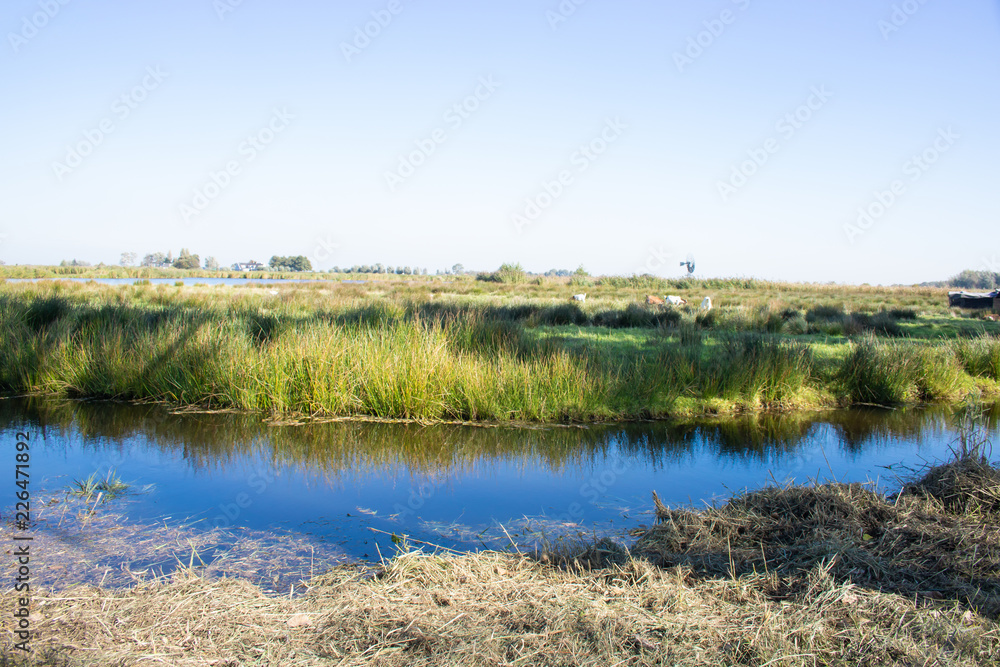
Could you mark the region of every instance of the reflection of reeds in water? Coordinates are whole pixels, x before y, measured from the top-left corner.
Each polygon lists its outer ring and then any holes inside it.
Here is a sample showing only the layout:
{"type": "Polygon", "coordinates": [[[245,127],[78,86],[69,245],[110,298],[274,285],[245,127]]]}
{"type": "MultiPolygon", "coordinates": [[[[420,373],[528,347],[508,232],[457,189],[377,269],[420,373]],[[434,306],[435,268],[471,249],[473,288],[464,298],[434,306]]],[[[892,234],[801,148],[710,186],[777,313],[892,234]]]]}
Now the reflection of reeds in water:
{"type": "MultiPolygon", "coordinates": [[[[793,455],[809,443],[818,428],[829,424],[843,447],[854,450],[893,439],[919,440],[926,433],[941,435],[957,408],[949,407],[915,410],[860,409],[809,414],[767,414],[676,423],[659,422],[568,427],[489,427],[342,421],[275,427],[246,414],[172,414],[160,406],[36,399],[0,401],[0,427],[33,427],[62,435],[51,442],[60,443],[76,432],[83,437],[80,447],[127,448],[134,442],[179,454],[194,468],[223,467],[235,461],[258,457],[277,466],[290,466],[338,478],[367,475],[370,470],[407,470],[410,474],[440,478],[494,463],[515,464],[525,469],[592,470],[619,456],[643,468],[662,468],[671,463],[689,459],[696,450],[722,458],[766,460],[776,454],[793,455]]],[[[1000,423],[1000,405],[992,405],[981,416],[983,428],[993,432],[1000,423]]]]}

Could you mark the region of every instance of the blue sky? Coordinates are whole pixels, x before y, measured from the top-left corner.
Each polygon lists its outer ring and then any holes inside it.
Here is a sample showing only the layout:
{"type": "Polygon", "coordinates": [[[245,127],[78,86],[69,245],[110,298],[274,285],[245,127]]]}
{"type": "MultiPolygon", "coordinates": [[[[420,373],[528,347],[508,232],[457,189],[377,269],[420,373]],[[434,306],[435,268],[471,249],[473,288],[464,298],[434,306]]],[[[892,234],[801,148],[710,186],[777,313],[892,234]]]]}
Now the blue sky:
{"type": "Polygon", "coordinates": [[[1000,5],[986,0],[715,1],[694,3],[569,0],[450,3],[428,0],[385,0],[346,3],[197,0],[114,2],[107,0],[9,0],[0,11],[0,111],[5,145],[0,166],[0,259],[13,263],[56,263],[65,258],[116,264],[121,253],[189,249],[225,262],[304,254],[321,268],[377,262],[442,269],[457,263],[484,270],[514,260],[534,271],[583,265],[593,273],[680,275],[679,261],[694,252],[699,274],[811,281],[906,283],[943,278],[966,268],[999,268],[997,158],[1000,153],[1000,5]]]}

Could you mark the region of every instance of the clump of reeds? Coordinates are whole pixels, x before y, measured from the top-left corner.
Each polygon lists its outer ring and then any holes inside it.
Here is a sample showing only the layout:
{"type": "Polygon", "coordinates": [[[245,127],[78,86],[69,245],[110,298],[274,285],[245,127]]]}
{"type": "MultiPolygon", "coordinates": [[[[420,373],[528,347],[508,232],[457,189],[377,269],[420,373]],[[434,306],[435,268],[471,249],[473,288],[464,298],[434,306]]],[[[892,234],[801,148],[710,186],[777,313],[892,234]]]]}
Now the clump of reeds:
{"type": "MultiPolygon", "coordinates": [[[[398,295],[364,292],[361,286],[316,284],[282,289],[277,296],[253,286],[225,292],[199,288],[175,290],[164,285],[115,287],[61,284],[5,286],[0,299],[0,333],[8,343],[0,348],[0,391],[148,400],[277,414],[354,415],[425,420],[566,421],[660,417],[671,415],[678,398],[686,398],[680,410],[733,410],[790,406],[803,396],[823,396],[836,357],[815,374],[807,345],[790,345],[785,334],[810,326],[800,309],[775,298],[762,305],[720,307],[704,313],[693,308],[654,307],[624,299],[582,304],[507,297],[505,286],[490,286],[506,296],[469,297],[484,284],[468,279],[459,284],[464,294],[435,300],[425,286],[401,286],[398,295]],[[543,332],[541,325],[649,329],[646,343],[588,343],[591,332],[543,332]]],[[[987,369],[990,357],[957,345],[953,355],[942,345],[920,345],[907,340],[884,341],[868,333],[849,355],[832,393],[843,387],[850,401],[881,404],[953,398],[967,388],[972,370],[987,369]]],[[[841,308],[813,309],[814,316],[843,312],[841,308]]]]}
{"type": "Polygon", "coordinates": [[[939,502],[946,512],[962,516],[976,516],[992,522],[1000,521],[1000,470],[991,464],[992,448],[982,406],[979,396],[973,393],[967,397],[960,411],[957,424],[958,436],[952,448],[953,459],[945,464],[933,467],[920,479],[904,487],[904,493],[919,495],[939,502]]]}
{"type": "Polygon", "coordinates": [[[959,340],[954,344],[955,350],[964,368],[970,375],[1000,380],[1000,337],[985,333],[972,339],[959,340]]]}
{"type": "Polygon", "coordinates": [[[96,472],[84,479],[76,479],[67,491],[68,495],[81,498],[87,501],[100,497],[104,501],[111,500],[128,493],[132,486],[121,479],[114,470],[110,469],[103,478],[99,478],[96,472]]]}
{"type": "Polygon", "coordinates": [[[520,284],[526,282],[528,277],[520,263],[505,263],[497,270],[491,273],[485,273],[477,275],[477,280],[510,284],[520,284]]]}
{"type": "Polygon", "coordinates": [[[969,381],[955,352],[950,346],[927,346],[892,340],[879,339],[869,332],[855,340],[852,349],[843,362],[839,371],[839,378],[845,386],[847,394],[853,402],[884,405],[893,405],[915,400],[941,400],[957,398],[969,389],[969,381]]]}
{"type": "Polygon", "coordinates": [[[917,365],[913,356],[902,342],[877,340],[872,334],[866,334],[854,341],[852,349],[844,361],[839,372],[840,379],[845,385],[847,394],[853,402],[886,405],[902,403],[915,399],[917,395],[917,365]]]}

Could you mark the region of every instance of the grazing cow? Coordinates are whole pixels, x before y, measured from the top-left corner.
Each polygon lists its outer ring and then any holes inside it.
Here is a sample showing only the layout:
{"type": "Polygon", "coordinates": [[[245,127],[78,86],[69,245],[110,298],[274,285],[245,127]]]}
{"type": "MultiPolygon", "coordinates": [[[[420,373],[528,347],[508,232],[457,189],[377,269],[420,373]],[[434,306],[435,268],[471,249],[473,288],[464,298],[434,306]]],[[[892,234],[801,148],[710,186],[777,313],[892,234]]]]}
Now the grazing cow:
{"type": "Polygon", "coordinates": [[[573,301],[577,301],[584,302],[586,299],[586,295],[585,293],[583,294],[576,294],[572,296],[573,301]]]}
{"type": "Polygon", "coordinates": [[[711,311],[712,307],[711,297],[705,297],[701,304],[701,309],[707,311],[711,311]]]}
{"type": "Polygon", "coordinates": [[[648,295],[646,298],[646,303],[649,305],[664,305],[664,300],[656,296],[648,295]]]}
{"type": "Polygon", "coordinates": [[[687,305],[688,302],[684,299],[678,296],[672,295],[668,295],[666,298],[667,302],[674,306],[678,306],[687,305]]]}

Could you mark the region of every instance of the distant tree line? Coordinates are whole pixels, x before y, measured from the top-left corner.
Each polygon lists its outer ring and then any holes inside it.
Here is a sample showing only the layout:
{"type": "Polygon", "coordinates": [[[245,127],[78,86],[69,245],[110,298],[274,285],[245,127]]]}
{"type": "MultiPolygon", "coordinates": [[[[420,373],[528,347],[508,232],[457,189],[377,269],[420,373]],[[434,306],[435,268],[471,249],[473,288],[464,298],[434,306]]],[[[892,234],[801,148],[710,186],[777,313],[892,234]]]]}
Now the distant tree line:
{"type": "MultiPolygon", "coordinates": [[[[145,254],[139,266],[150,268],[164,268],[195,269],[202,268],[202,264],[199,255],[191,253],[187,248],[181,248],[179,255],[175,258],[171,251],[164,253],[158,252],[145,254]]],[[[121,266],[133,266],[138,254],[133,252],[122,253],[120,262],[121,266]]],[[[215,257],[206,257],[204,264],[204,268],[210,270],[218,270],[219,265],[215,257]]]]}
{"type": "MultiPolygon", "coordinates": [[[[188,248],[182,248],[176,258],[171,251],[147,253],[139,262],[139,266],[147,268],[166,268],[220,270],[219,262],[213,257],[207,257],[202,265],[199,255],[191,253],[188,248]]],[[[355,265],[348,267],[335,266],[329,269],[329,273],[388,274],[403,275],[429,275],[429,271],[426,267],[396,266],[377,263],[368,265],[355,265]]],[[[273,271],[301,272],[314,270],[310,259],[304,255],[292,256],[281,256],[275,255],[270,258],[267,268],[273,271]]],[[[449,269],[437,270],[435,275],[460,275],[468,273],[462,263],[456,263],[449,269]]],[[[119,264],[124,267],[135,266],[139,255],[134,252],[122,252],[119,264]]],[[[63,260],[60,265],[64,267],[91,267],[90,263],[74,259],[70,261],[63,260]]],[[[568,271],[554,269],[544,275],[572,276],[581,273],[579,268],[575,274],[568,271]]],[[[241,264],[233,264],[234,270],[240,270],[241,264]]],[[[263,265],[258,265],[262,271],[263,265]]]]}
{"type": "Polygon", "coordinates": [[[380,263],[369,265],[354,265],[350,267],[343,267],[335,266],[330,269],[330,273],[351,273],[374,274],[418,275],[428,275],[428,269],[424,268],[407,266],[398,266],[384,265],[380,263]]]}
{"type": "MultiPolygon", "coordinates": [[[[539,275],[527,271],[518,263],[504,263],[496,271],[478,274],[476,279],[480,281],[518,284],[526,281],[529,276],[539,275]]],[[[581,264],[575,271],[553,269],[541,275],[549,277],[571,277],[570,285],[585,285],[591,283],[589,274],[581,264]]]]}
{"type": "Polygon", "coordinates": [[[965,270],[945,282],[945,286],[961,289],[974,289],[991,290],[1000,287],[1000,273],[987,270],[965,270]]]}

